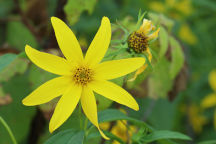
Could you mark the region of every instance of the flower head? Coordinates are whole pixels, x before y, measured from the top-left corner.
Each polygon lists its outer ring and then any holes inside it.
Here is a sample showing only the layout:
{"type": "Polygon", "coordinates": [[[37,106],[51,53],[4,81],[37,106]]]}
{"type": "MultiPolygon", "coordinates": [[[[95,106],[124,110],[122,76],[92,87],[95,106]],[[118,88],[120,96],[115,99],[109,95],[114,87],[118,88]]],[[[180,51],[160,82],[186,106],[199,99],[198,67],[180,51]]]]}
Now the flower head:
{"type": "Polygon", "coordinates": [[[106,139],[108,139],[100,129],[98,122],[97,109],[95,97],[93,91],[105,97],[135,110],[140,109],[134,98],[126,91],[117,85],[107,80],[109,80],[117,78],[132,72],[143,65],[145,61],[143,58],[132,58],[102,62],[101,61],[108,49],[111,38],[111,25],[109,20],[107,17],[103,17],[100,27],[92,42],[89,47],[85,57],[84,57],[78,41],[69,27],[62,21],[56,17],[52,17],[51,20],[59,46],[65,58],[63,58],[46,53],[38,51],[26,45],[25,50],[27,55],[32,62],[41,68],[49,72],[56,74],[60,76],[49,81],[43,84],[30,94],[22,101],[24,105],[31,106],[45,103],[61,95],[61,97],[57,104],[49,125],[50,132],[52,132],[62,125],[72,113],[80,100],[81,102],[82,108],[85,114],[88,118],[98,129],[101,135],[106,139]]]}
{"type": "MultiPolygon", "coordinates": [[[[136,53],[146,53],[148,56],[149,61],[151,62],[152,58],[152,55],[149,48],[149,41],[156,39],[160,30],[160,28],[159,27],[156,31],[156,28],[152,23],[150,20],[144,19],[143,18],[143,22],[139,29],[131,34],[128,39],[128,44],[129,48],[133,49],[135,52],[136,53]]],[[[137,76],[141,73],[147,68],[148,64],[146,63],[139,69],[138,69],[133,78],[129,80],[131,81],[135,80],[137,76]]]]}

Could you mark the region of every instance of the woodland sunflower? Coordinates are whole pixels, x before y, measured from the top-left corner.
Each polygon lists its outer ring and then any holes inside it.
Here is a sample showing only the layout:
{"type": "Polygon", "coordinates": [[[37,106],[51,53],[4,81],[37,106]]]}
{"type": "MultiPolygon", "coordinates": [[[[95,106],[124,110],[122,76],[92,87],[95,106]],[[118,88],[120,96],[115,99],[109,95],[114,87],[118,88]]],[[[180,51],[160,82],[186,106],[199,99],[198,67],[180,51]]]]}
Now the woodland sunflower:
{"type": "Polygon", "coordinates": [[[117,78],[132,72],[144,65],[145,59],[141,58],[130,58],[126,59],[101,62],[109,46],[111,38],[111,25],[109,20],[107,17],[103,17],[100,27],[89,47],[84,57],[78,41],[69,27],[62,21],[56,17],[52,17],[51,20],[55,33],[56,38],[60,48],[65,58],[60,57],[39,51],[32,48],[26,44],[25,51],[30,60],[39,67],[49,72],[59,75],[59,77],[50,80],[39,87],[22,100],[23,104],[29,106],[37,105],[45,103],[61,95],[61,97],[57,104],[49,125],[49,129],[51,133],[63,124],[73,112],[80,99],[82,108],[85,114],[91,122],[91,123],[97,127],[101,135],[106,139],[108,139],[99,128],[97,112],[97,107],[94,92],[104,96],[105,97],[135,110],[139,110],[139,106],[133,97],[126,91],[119,86],[109,81],[109,80],[117,78]]]}

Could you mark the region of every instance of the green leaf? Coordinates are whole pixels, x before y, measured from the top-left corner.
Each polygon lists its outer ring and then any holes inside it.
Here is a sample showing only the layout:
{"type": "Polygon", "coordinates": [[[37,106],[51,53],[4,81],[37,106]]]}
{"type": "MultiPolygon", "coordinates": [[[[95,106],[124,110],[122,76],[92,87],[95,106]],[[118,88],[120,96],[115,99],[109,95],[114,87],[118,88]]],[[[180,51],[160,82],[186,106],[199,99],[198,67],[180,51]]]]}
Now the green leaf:
{"type": "Polygon", "coordinates": [[[144,17],[146,13],[145,11],[143,14],[140,8],[138,16],[138,20],[136,24],[136,30],[139,29],[139,28],[141,25],[143,21],[144,17]]]}
{"type": "Polygon", "coordinates": [[[209,141],[204,141],[197,143],[200,144],[215,144],[216,142],[216,140],[207,140],[209,141]]]}
{"type": "MultiPolygon", "coordinates": [[[[190,138],[182,134],[177,132],[167,131],[157,131],[155,130],[150,126],[144,122],[140,120],[135,119],[128,116],[118,110],[112,109],[109,109],[99,112],[98,116],[99,120],[99,123],[114,121],[119,120],[126,120],[139,127],[140,128],[147,128],[148,131],[153,134],[146,137],[148,141],[155,139],[155,140],[168,139],[179,139],[190,140],[190,138]],[[163,132],[168,132],[164,134],[163,132]],[[165,135],[166,134],[168,135],[165,135]]],[[[166,140],[164,141],[167,142],[169,141],[170,144],[174,144],[176,142],[172,142],[171,140],[166,140]]]]}
{"type": "Polygon", "coordinates": [[[97,109],[100,110],[98,111],[103,110],[107,108],[111,105],[113,101],[110,100],[96,93],[95,92],[95,96],[97,103],[97,109]]]}
{"type": "MultiPolygon", "coordinates": [[[[119,143],[120,144],[126,144],[122,139],[108,131],[104,131],[104,134],[110,138],[112,140],[118,141],[119,143]]],[[[88,135],[86,139],[86,141],[89,141],[90,139],[94,139],[102,136],[100,134],[97,130],[96,132],[94,132],[88,135]]]]}
{"type": "Polygon", "coordinates": [[[170,39],[171,51],[171,62],[170,71],[171,79],[174,79],[176,76],[180,71],[183,66],[184,62],[184,55],[181,47],[179,43],[175,38],[171,37],[170,37],[169,41],[170,39]]]}
{"type": "Polygon", "coordinates": [[[153,130],[153,128],[145,123],[145,122],[129,117],[123,113],[118,110],[112,109],[109,109],[99,112],[98,116],[99,118],[99,123],[114,121],[119,120],[125,120],[129,121],[138,126],[141,126],[147,128],[151,130],[153,130]]]}
{"type": "Polygon", "coordinates": [[[84,131],[78,131],[70,129],[71,130],[68,130],[62,131],[53,136],[44,143],[46,144],[83,144],[84,136],[84,131]]]}
{"type": "Polygon", "coordinates": [[[104,132],[106,136],[107,136],[111,139],[119,142],[119,144],[126,144],[122,139],[116,136],[110,132],[106,131],[104,132]]]}
{"type": "Polygon", "coordinates": [[[16,56],[14,60],[9,64],[1,71],[0,72],[0,82],[5,81],[7,81],[16,74],[21,74],[25,72],[28,66],[28,60],[24,59],[25,58],[20,58],[20,55],[16,56]]]}
{"type": "Polygon", "coordinates": [[[161,131],[154,131],[148,135],[147,135],[143,137],[143,141],[148,143],[151,142],[158,140],[167,139],[174,139],[187,140],[191,140],[191,138],[181,133],[177,132],[164,130],[159,130],[161,131]]]}
{"type": "MultiPolygon", "coordinates": [[[[29,133],[30,127],[31,127],[31,123],[35,115],[36,109],[36,107],[27,107],[22,104],[21,100],[31,92],[29,88],[30,85],[26,75],[17,75],[17,76],[10,79],[9,81],[1,83],[3,87],[4,92],[10,95],[12,99],[12,103],[9,104],[4,106],[1,106],[0,110],[0,114],[10,126],[18,143],[22,143],[29,133]]],[[[1,144],[5,144],[9,143],[10,139],[10,138],[7,132],[3,129],[2,125],[0,125],[0,133],[1,131],[0,138],[0,142],[1,144]]]]}
{"type": "Polygon", "coordinates": [[[67,19],[70,24],[71,25],[75,24],[79,19],[79,18],[83,11],[88,11],[89,15],[90,14],[93,12],[94,8],[95,5],[97,1],[95,0],[68,0],[68,1],[64,8],[64,12],[66,13],[67,19]]]}
{"type": "Polygon", "coordinates": [[[33,48],[37,48],[38,46],[37,42],[36,42],[35,38],[29,30],[28,30],[24,24],[19,21],[10,21],[7,26],[7,34],[6,39],[9,44],[14,47],[20,50],[20,51],[24,51],[25,45],[27,44],[32,46],[33,48]]]}
{"type": "Polygon", "coordinates": [[[152,74],[149,78],[149,97],[154,98],[163,97],[164,99],[167,95],[167,94],[172,87],[172,83],[173,83],[171,79],[169,74],[170,62],[164,57],[162,57],[158,62],[156,66],[155,66],[152,74]]]}
{"type": "Polygon", "coordinates": [[[29,81],[31,82],[31,86],[32,90],[35,89],[47,81],[57,76],[44,70],[37,67],[36,65],[32,64],[29,68],[29,81]]]}
{"type": "Polygon", "coordinates": [[[160,29],[159,35],[160,49],[159,55],[160,57],[164,56],[167,51],[168,47],[168,34],[165,28],[161,26],[160,29]]]}
{"type": "Polygon", "coordinates": [[[128,116],[127,116],[123,113],[118,110],[112,109],[109,109],[99,112],[98,117],[99,117],[99,121],[100,123],[105,122],[107,122],[117,120],[125,120],[129,118],[128,116]]]}
{"type": "Polygon", "coordinates": [[[6,67],[13,61],[14,61],[14,59],[18,56],[14,54],[6,54],[1,56],[0,57],[0,71],[1,71],[6,67]]]}

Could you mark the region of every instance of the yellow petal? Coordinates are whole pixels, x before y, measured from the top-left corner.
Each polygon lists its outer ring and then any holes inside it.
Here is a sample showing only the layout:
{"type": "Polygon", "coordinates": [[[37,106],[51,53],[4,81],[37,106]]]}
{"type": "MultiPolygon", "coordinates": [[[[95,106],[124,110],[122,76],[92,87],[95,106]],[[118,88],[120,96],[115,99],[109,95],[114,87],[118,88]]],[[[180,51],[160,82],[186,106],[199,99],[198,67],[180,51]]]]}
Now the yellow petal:
{"type": "Polygon", "coordinates": [[[109,46],[111,38],[111,25],[109,19],[107,17],[103,17],[100,28],[99,29],[92,42],[89,47],[85,57],[85,61],[88,65],[93,66],[97,64],[101,61],[105,54],[109,46]]]}
{"type": "Polygon", "coordinates": [[[83,110],[85,114],[92,123],[94,125],[97,127],[100,133],[103,138],[108,140],[109,138],[106,136],[105,135],[101,130],[98,123],[97,109],[95,97],[92,90],[87,87],[84,87],[82,92],[81,99],[81,103],[83,110]]]}
{"type": "Polygon", "coordinates": [[[119,86],[111,82],[107,81],[95,81],[94,83],[93,81],[91,85],[90,83],[90,86],[93,90],[94,91],[99,94],[102,95],[107,98],[121,104],[133,109],[137,111],[138,109],[139,111],[139,107],[136,101],[129,93],[119,86]]]}
{"type": "Polygon", "coordinates": [[[155,28],[150,20],[147,19],[143,19],[143,22],[139,30],[139,31],[144,33],[146,35],[153,29],[155,28]]]}
{"type": "MultiPolygon", "coordinates": [[[[134,81],[137,77],[139,74],[140,74],[147,68],[148,64],[149,63],[145,63],[142,67],[137,70],[132,79],[128,80],[129,81],[134,81]]],[[[149,48],[148,47],[146,51],[148,55],[149,62],[151,62],[152,58],[152,55],[149,48]]]]}
{"type": "Polygon", "coordinates": [[[144,65],[136,71],[133,77],[134,78],[132,78],[127,81],[132,81],[136,80],[137,76],[141,74],[147,67],[149,65],[146,64],[144,65]]]}
{"type": "Polygon", "coordinates": [[[129,59],[116,60],[104,62],[98,65],[95,71],[96,71],[96,79],[103,79],[107,80],[117,78],[125,75],[134,71],[140,67],[144,64],[145,60],[144,58],[127,58],[129,59]]]}
{"type": "Polygon", "coordinates": [[[210,85],[215,92],[216,92],[216,70],[214,70],[210,72],[209,77],[209,81],[210,85]]]}
{"type": "Polygon", "coordinates": [[[202,100],[201,105],[203,108],[207,108],[211,107],[216,106],[216,94],[214,93],[208,95],[202,100]]]}
{"type": "Polygon", "coordinates": [[[53,55],[47,53],[41,52],[35,49],[34,49],[28,45],[26,45],[25,50],[26,53],[30,60],[39,67],[49,72],[59,75],[70,75],[71,73],[71,67],[64,58],[63,58],[53,55]]]}
{"type": "Polygon", "coordinates": [[[69,60],[71,62],[79,63],[83,60],[83,56],[81,48],[78,41],[75,36],[71,30],[63,21],[56,17],[52,17],[51,19],[52,25],[54,29],[56,38],[60,48],[62,52],[68,61],[69,60]]]}
{"type": "Polygon", "coordinates": [[[57,97],[63,94],[65,90],[69,85],[71,82],[72,81],[68,78],[64,77],[58,77],[51,80],[50,80],[43,84],[35,90],[25,98],[23,99],[22,103],[25,105],[30,106],[42,104],[48,102],[56,97],[57,97]]]}
{"type": "MultiPolygon", "coordinates": [[[[120,138],[124,141],[128,141],[128,140],[130,137],[129,133],[131,129],[127,129],[131,127],[128,126],[127,128],[127,121],[123,120],[118,120],[115,126],[113,126],[112,130],[111,128],[111,133],[120,138]]],[[[120,144],[116,141],[113,141],[115,142],[111,144],[120,144]]]]}
{"type": "Polygon", "coordinates": [[[54,113],[50,121],[49,128],[49,130],[51,133],[63,124],[68,118],[72,113],[76,107],[78,103],[81,96],[82,88],[81,86],[74,85],[72,82],[70,88],[69,87],[58,102],[55,109],[54,113]]]}
{"type": "Polygon", "coordinates": [[[148,36],[148,40],[156,39],[158,36],[158,34],[160,30],[160,28],[157,29],[157,30],[148,36]]]}

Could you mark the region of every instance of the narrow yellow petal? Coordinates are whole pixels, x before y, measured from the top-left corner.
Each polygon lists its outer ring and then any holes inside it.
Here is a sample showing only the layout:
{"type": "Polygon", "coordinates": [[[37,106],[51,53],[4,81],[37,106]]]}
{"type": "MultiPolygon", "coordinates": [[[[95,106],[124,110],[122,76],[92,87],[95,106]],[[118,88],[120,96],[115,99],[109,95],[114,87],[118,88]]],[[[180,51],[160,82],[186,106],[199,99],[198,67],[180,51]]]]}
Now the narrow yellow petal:
{"type": "Polygon", "coordinates": [[[96,72],[96,79],[103,79],[107,80],[117,78],[125,75],[134,71],[139,68],[145,63],[145,59],[143,58],[127,58],[129,59],[116,60],[104,62],[98,65],[95,70],[96,72]]]}
{"type": "Polygon", "coordinates": [[[155,25],[154,27],[151,21],[147,19],[143,19],[143,22],[141,26],[140,27],[139,31],[144,33],[146,36],[151,30],[155,29],[155,25]]]}
{"type": "Polygon", "coordinates": [[[35,49],[34,49],[28,45],[26,45],[25,50],[26,53],[30,60],[39,67],[49,72],[59,75],[70,75],[71,73],[71,67],[64,58],[63,58],[53,55],[47,53],[41,52],[35,49]]]}
{"type": "Polygon", "coordinates": [[[49,128],[49,130],[51,133],[63,124],[68,118],[72,113],[76,107],[78,103],[81,96],[82,88],[82,87],[75,85],[72,83],[71,85],[63,95],[57,104],[53,115],[50,121],[49,128]]]}
{"type": "Polygon", "coordinates": [[[139,111],[139,107],[136,101],[129,93],[119,86],[111,82],[107,81],[95,81],[95,82],[90,85],[90,86],[93,90],[94,91],[99,94],[102,95],[107,98],[121,104],[133,109],[137,111],[138,109],[139,111]]]}
{"type": "Polygon", "coordinates": [[[60,48],[62,52],[68,61],[78,63],[83,60],[83,56],[81,48],[78,41],[75,36],[71,30],[63,21],[56,17],[52,17],[51,19],[52,25],[54,29],[56,38],[60,48]]]}
{"type": "Polygon", "coordinates": [[[202,108],[209,108],[215,106],[216,106],[216,93],[213,93],[208,95],[202,100],[201,104],[202,108]]]}
{"type": "MultiPolygon", "coordinates": [[[[128,80],[129,81],[134,81],[137,77],[139,74],[140,74],[147,68],[148,64],[149,63],[145,63],[144,65],[137,70],[132,79],[128,80]]],[[[152,58],[152,55],[149,48],[148,47],[146,51],[148,55],[149,62],[151,62],[152,58]]]]}
{"type": "Polygon", "coordinates": [[[210,72],[209,77],[209,81],[210,85],[215,92],[216,92],[216,70],[214,70],[210,72]]]}
{"type": "Polygon", "coordinates": [[[23,99],[22,103],[25,105],[30,106],[42,104],[48,102],[56,97],[57,97],[63,94],[65,90],[69,85],[71,82],[72,81],[68,78],[64,77],[58,77],[48,81],[39,87],[30,94],[25,98],[23,99]]]}
{"type": "Polygon", "coordinates": [[[136,80],[137,76],[139,75],[147,68],[148,64],[146,64],[144,65],[136,71],[133,77],[134,78],[132,78],[127,81],[132,81],[136,80]]]}
{"type": "Polygon", "coordinates": [[[101,25],[98,31],[89,47],[85,57],[85,61],[88,65],[93,66],[97,64],[101,61],[105,54],[109,46],[111,38],[111,25],[109,19],[107,17],[103,17],[102,20],[101,25]]]}
{"type": "Polygon", "coordinates": [[[92,123],[94,125],[97,127],[101,135],[104,139],[109,139],[101,130],[98,123],[97,109],[95,97],[92,90],[90,88],[86,87],[84,87],[82,92],[81,99],[81,103],[83,110],[85,114],[92,123]]]}
{"type": "Polygon", "coordinates": [[[158,34],[160,30],[160,28],[157,29],[157,30],[148,36],[148,40],[156,39],[158,36],[158,34]]]}

